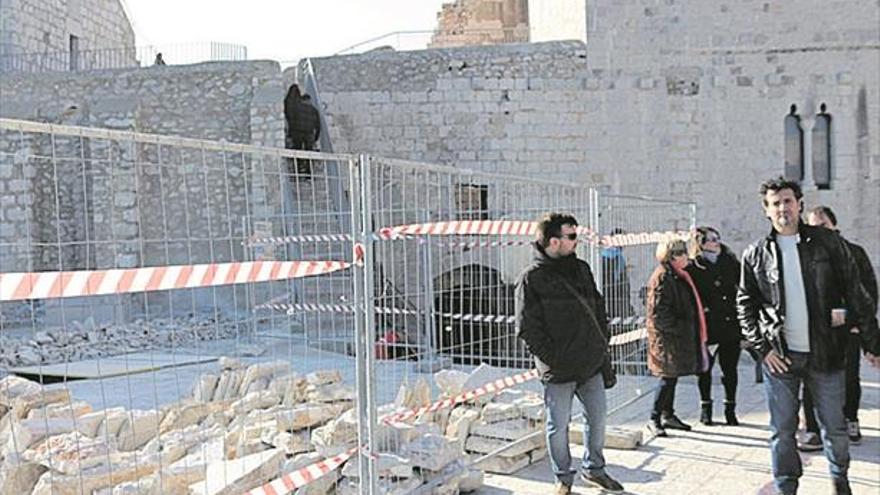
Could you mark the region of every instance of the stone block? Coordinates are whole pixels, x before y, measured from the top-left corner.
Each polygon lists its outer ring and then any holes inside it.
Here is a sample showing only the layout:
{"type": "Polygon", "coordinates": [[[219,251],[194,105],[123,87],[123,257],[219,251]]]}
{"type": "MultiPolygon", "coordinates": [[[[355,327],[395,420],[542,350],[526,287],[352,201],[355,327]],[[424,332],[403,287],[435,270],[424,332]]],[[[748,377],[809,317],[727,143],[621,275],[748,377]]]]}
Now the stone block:
{"type": "Polygon", "coordinates": [[[47,468],[37,463],[28,461],[18,460],[13,455],[4,459],[0,466],[0,493],[5,494],[26,494],[30,493],[42,474],[46,472],[47,468]]]}
{"type": "MultiPolygon", "coordinates": [[[[491,457],[479,463],[475,467],[487,472],[499,474],[512,474],[529,465],[531,461],[529,454],[523,454],[515,457],[491,457]]],[[[474,454],[473,457],[479,457],[479,454],[474,454]]]]}
{"type": "Polygon", "coordinates": [[[405,383],[401,384],[394,402],[397,406],[407,408],[417,408],[431,403],[431,395],[430,386],[423,378],[419,378],[414,384],[405,383]]]}
{"type": "Polygon", "coordinates": [[[153,410],[132,410],[125,413],[126,418],[120,427],[116,437],[116,446],[121,451],[131,451],[139,448],[146,444],[149,440],[158,435],[161,422],[163,418],[161,411],[153,410]]]}
{"type": "Polygon", "coordinates": [[[243,377],[239,390],[239,395],[245,395],[252,383],[266,377],[268,385],[268,380],[276,376],[288,373],[290,368],[288,363],[280,361],[275,362],[259,363],[248,367],[243,377]]]}
{"type": "Polygon", "coordinates": [[[335,382],[321,385],[309,385],[306,392],[306,397],[308,401],[323,403],[328,403],[344,401],[355,401],[356,395],[353,388],[342,383],[335,382]]]}
{"type": "Polygon", "coordinates": [[[310,441],[311,436],[309,430],[302,430],[294,432],[264,430],[261,434],[260,438],[262,442],[284,451],[286,455],[290,456],[315,450],[310,441]]]}
{"type": "Polygon", "coordinates": [[[470,432],[476,435],[504,440],[515,440],[523,437],[538,430],[530,421],[523,419],[514,419],[490,424],[480,421],[472,425],[470,432]]]}
{"type": "Polygon", "coordinates": [[[292,405],[306,401],[306,393],[307,381],[302,377],[296,374],[274,377],[267,388],[277,394],[283,405],[292,405]]]}
{"type": "Polygon", "coordinates": [[[488,424],[520,418],[522,414],[519,408],[516,404],[492,402],[490,402],[483,407],[480,418],[482,422],[488,424]]]}
{"type": "Polygon", "coordinates": [[[194,401],[203,402],[207,402],[212,400],[216,388],[219,381],[219,376],[212,374],[204,374],[199,377],[194,387],[193,394],[194,401]]]}
{"type": "MultiPolygon", "coordinates": [[[[469,452],[473,452],[483,454],[488,454],[512,444],[512,442],[498,439],[484,437],[477,435],[472,435],[467,438],[465,445],[465,449],[469,452]]],[[[516,457],[541,447],[545,444],[545,440],[543,432],[537,432],[523,439],[514,445],[503,450],[498,455],[504,457],[516,457]]]]}
{"type": "Polygon", "coordinates": [[[450,414],[448,425],[445,432],[446,437],[457,442],[463,450],[466,439],[470,433],[470,428],[478,419],[480,414],[477,410],[467,407],[456,407],[450,414]]]}
{"type": "Polygon", "coordinates": [[[288,409],[283,409],[274,413],[274,417],[277,423],[279,431],[292,431],[310,428],[324,424],[340,415],[343,411],[342,407],[332,404],[301,404],[288,409]]]}
{"type": "Polygon", "coordinates": [[[284,458],[284,453],[279,449],[272,449],[250,455],[237,459],[212,462],[207,466],[205,480],[190,485],[191,492],[203,495],[238,495],[250,489],[261,485],[273,479],[279,474],[284,458]]]}
{"type": "Polygon", "coordinates": [[[11,414],[15,417],[20,418],[25,418],[31,409],[38,408],[55,403],[70,403],[70,395],[68,389],[42,389],[40,390],[20,394],[12,400],[11,414]]]}
{"type": "Polygon", "coordinates": [[[404,456],[409,458],[412,466],[433,471],[440,471],[451,462],[463,458],[463,452],[457,443],[449,440],[442,436],[429,434],[420,437],[414,440],[405,446],[401,453],[404,456]]]}
{"type": "Polygon", "coordinates": [[[40,464],[55,471],[68,475],[75,475],[81,470],[104,463],[111,450],[102,439],[92,439],[77,431],[49,437],[35,443],[21,454],[23,459],[40,464]]]}
{"type": "Polygon", "coordinates": [[[256,409],[265,409],[278,404],[280,400],[277,395],[267,390],[252,392],[239,399],[232,402],[229,408],[236,415],[241,415],[246,414],[256,409]]]}
{"type": "Polygon", "coordinates": [[[338,370],[320,370],[307,374],[306,379],[310,385],[316,386],[325,385],[341,382],[342,378],[341,372],[338,370]]]}
{"type": "MultiPolygon", "coordinates": [[[[642,431],[635,431],[613,426],[607,426],[605,433],[605,447],[614,449],[633,450],[642,444],[642,431]]],[[[583,423],[571,423],[569,426],[569,435],[570,443],[579,445],[583,445],[583,423]]]]}
{"type": "Polygon", "coordinates": [[[468,469],[467,471],[459,483],[459,491],[462,493],[469,493],[480,489],[484,483],[484,471],[477,469],[468,469]]]}
{"type": "Polygon", "coordinates": [[[41,386],[37,383],[14,375],[9,375],[0,380],[0,405],[11,408],[15,399],[20,396],[36,394],[41,390],[41,386]]]}
{"type": "MultiPolygon", "coordinates": [[[[390,453],[377,453],[375,461],[376,471],[380,478],[404,479],[413,477],[413,470],[407,459],[390,453]]],[[[359,470],[360,456],[353,456],[342,468],[342,476],[354,479],[359,479],[359,470]]]]}
{"type": "Polygon", "coordinates": [[[124,408],[120,407],[92,412],[84,415],[77,418],[76,425],[77,431],[89,437],[96,437],[100,431],[100,427],[107,418],[115,418],[109,420],[114,423],[115,429],[111,429],[111,438],[115,438],[116,433],[124,420],[124,408]]]}
{"type": "Polygon", "coordinates": [[[73,418],[78,418],[84,415],[92,412],[92,408],[90,404],[84,401],[73,401],[70,403],[54,403],[41,408],[31,409],[27,416],[27,419],[62,418],[72,419],[73,418]]]}

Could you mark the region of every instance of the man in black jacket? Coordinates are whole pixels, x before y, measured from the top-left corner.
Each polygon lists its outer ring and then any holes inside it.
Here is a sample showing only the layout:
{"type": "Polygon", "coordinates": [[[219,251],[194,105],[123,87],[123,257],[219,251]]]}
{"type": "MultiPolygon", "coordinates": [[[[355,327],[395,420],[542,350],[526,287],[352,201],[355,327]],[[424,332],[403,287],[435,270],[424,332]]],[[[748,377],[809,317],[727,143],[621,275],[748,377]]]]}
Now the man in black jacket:
{"type": "Polygon", "coordinates": [[[576,257],[577,237],[577,220],[571,215],[551,213],[538,222],[535,260],[520,276],[516,286],[516,315],[518,334],[533,355],[543,383],[546,416],[547,444],[551,465],[557,480],[555,493],[561,495],[570,493],[576,471],[571,468],[572,461],[569,446],[569,425],[573,397],[577,396],[584,409],[584,443],[587,448],[582,462],[581,477],[586,483],[613,492],[621,492],[624,488],[606,473],[603,452],[605,434],[606,402],[602,366],[606,359],[609,338],[603,298],[598,291],[589,265],[576,257]]]}
{"type": "Polygon", "coordinates": [[[737,300],[738,319],[745,338],[751,345],[751,352],[763,359],[765,388],[770,415],[772,468],[776,489],[783,494],[796,494],[802,468],[795,441],[801,382],[808,387],[816,401],[827,458],[836,494],[851,494],[847,473],[849,465],[849,443],[841,404],[845,401],[844,366],[848,331],[832,325],[832,313],[838,319],[843,296],[849,317],[859,329],[862,343],[873,366],[880,364],[875,355],[880,353],[880,334],[870,298],[859,282],[852,257],[837,235],[825,229],[806,225],[801,222],[802,194],[798,184],[780,178],[766,181],[760,188],[765,213],[772,225],[770,234],[752,244],[744,251],[737,300]]]}

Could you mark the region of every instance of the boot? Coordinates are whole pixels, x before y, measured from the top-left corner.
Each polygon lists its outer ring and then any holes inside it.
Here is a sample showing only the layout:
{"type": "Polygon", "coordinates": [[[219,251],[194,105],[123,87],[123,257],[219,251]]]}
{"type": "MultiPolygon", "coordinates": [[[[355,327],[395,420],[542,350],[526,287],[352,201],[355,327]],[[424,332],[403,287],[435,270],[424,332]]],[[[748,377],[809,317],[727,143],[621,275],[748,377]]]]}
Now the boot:
{"type": "Polygon", "coordinates": [[[712,417],[713,409],[711,400],[705,400],[701,402],[701,411],[700,422],[705,425],[710,426],[714,424],[712,417]]]}
{"type": "Polygon", "coordinates": [[[737,418],[735,413],[735,409],[736,403],[731,401],[725,401],[724,405],[726,410],[724,412],[727,425],[732,426],[738,426],[739,422],[737,418]]]}

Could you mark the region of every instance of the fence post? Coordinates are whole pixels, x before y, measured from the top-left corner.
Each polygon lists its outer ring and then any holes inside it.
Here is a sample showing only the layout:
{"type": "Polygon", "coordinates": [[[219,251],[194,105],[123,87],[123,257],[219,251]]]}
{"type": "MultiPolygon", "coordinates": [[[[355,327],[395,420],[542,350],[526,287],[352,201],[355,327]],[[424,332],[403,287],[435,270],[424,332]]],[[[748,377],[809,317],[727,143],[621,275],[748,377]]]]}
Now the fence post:
{"type": "MultiPolygon", "coordinates": [[[[596,284],[601,292],[603,287],[603,272],[601,264],[601,245],[598,243],[601,238],[600,214],[599,205],[600,200],[598,188],[593,187],[589,187],[589,227],[595,237],[596,242],[589,242],[589,262],[591,266],[596,284]]],[[[608,297],[607,293],[602,295],[608,297]]]]}
{"type": "Polygon", "coordinates": [[[358,444],[361,448],[357,454],[359,462],[360,493],[371,495],[377,494],[375,463],[371,454],[374,443],[373,435],[376,425],[376,416],[374,378],[374,349],[375,335],[374,280],[373,259],[369,157],[365,155],[359,155],[357,163],[351,163],[350,176],[350,187],[352,199],[352,217],[353,237],[362,250],[362,262],[355,266],[354,276],[355,338],[356,373],[358,421],[358,444]]]}

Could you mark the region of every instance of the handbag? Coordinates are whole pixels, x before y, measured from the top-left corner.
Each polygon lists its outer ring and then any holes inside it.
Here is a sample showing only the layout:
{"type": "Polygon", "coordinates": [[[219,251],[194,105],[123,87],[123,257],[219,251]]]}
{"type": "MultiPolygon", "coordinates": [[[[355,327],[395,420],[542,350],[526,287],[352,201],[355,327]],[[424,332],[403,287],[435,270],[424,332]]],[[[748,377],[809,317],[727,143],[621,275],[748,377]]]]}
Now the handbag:
{"type": "MultiPolygon", "coordinates": [[[[611,359],[610,354],[606,351],[604,360],[601,367],[601,371],[603,379],[604,388],[609,389],[615,386],[617,382],[617,377],[611,359]]],[[[562,284],[569,292],[573,294],[580,304],[584,307],[594,326],[593,328],[601,329],[598,320],[588,302],[565,278],[561,279],[562,284]]],[[[599,335],[601,339],[607,342],[607,338],[603,335],[599,335]]]]}

